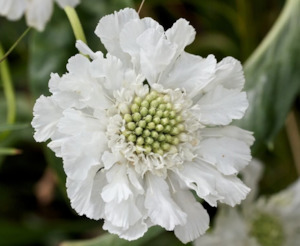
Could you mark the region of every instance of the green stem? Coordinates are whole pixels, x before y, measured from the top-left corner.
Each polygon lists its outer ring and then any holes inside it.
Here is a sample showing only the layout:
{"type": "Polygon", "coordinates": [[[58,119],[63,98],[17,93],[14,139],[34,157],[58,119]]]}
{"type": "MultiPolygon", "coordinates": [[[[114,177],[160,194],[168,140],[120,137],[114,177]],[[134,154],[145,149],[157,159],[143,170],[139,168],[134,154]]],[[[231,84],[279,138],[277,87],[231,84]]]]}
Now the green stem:
{"type": "Polygon", "coordinates": [[[2,53],[1,56],[0,63],[3,62],[14,49],[19,43],[26,35],[29,32],[31,28],[32,27],[28,27],[18,39],[11,47],[3,56],[4,57],[2,57],[2,53]]]}
{"type": "MultiPolygon", "coordinates": [[[[15,95],[12,82],[8,64],[7,60],[4,60],[0,65],[0,73],[3,84],[4,93],[7,103],[7,121],[6,119],[7,124],[12,124],[15,122],[16,114],[16,106],[15,95]]],[[[0,54],[1,58],[4,54],[4,51],[0,42],[0,54]]],[[[0,138],[4,138],[7,134],[9,132],[5,132],[0,135],[0,138]]]]}
{"type": "Polygon", "coordinates": [[[87,43],[86,40],[85,36],[81,23],[77,14],[74,8],[67,6],[66,5],[65,9],[64,9],[72,27],[76,40],[80,40],[84,42],[85,43],[87,43]]]}
{"type": "Polygon", "coordinates": [[[21,153],[21,150],[13,148],[0,148],[0,155],[17,155],[21,153]]]}
{"type": "Polygon", "coordinates": [[[266,51],[270,44],[275,40],[277,35],[279,35],[280,32],[286,23],[286,22],[289,18],[291,14],[298,6],[296,5],[300,3],[300,1],[298,0],[287,0],[287,1],[280,15],[275,23],[272,28],[264,39],[256,49],[245,63],[244,68],[245,66],[245,70],[249,68],[255,64],[256,60],[258,60],[262,54],[266,51]]]}

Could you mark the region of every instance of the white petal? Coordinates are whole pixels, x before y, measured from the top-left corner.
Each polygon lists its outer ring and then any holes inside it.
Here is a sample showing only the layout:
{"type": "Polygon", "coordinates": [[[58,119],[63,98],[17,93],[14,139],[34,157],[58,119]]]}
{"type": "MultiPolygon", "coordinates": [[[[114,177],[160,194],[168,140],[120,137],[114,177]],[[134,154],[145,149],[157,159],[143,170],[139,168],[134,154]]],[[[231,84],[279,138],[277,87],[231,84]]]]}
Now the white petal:
{"type": "Polygon", "coordinates": [[[188,187],[196,191],[197,195],[207,201],[211,206],[216,206],[216,201],[218,200],[231,206],[233,206],[240,203],[246,196],[249,193],[250,189],[246,186],[234,175],[226,176],[220,173],[217,169],[210,165],[200,160],[196,160],[196,163],[185,163],[183,169],[176,172],[179,176],[185,183],[188,187]],[[211,194],[211,196],[207,195],[211,194]]]}
{"type": "Polygon", "coordinates": [[[204,90],[207,91],[213,90],[212,89],[217,86],[220,85],[227,89],[235,89],[241,91],[244,85],[245,81],[243,70],[241,63],[237,60],[231,57],[227,57],[217,64],[216,74],[215,78],[212,83],[207,86],[204,90]]]}
{"type": "Polygon", "coordinates": [[[168,29],[165,34],[166,34],[167,39],[171,42],[176,44],[177,46],[177,54],[179,54],[183,51],[185,47],[193,42],[195,38],[196,33],[194,28],[190,25],[189,26],[189,22],[184,19],[181,18],[176,21],[171,28],[168,29]]]}
{"type": "Polygon", "coordinates": [[[133,193],[130,187],[130,183],[129,183],[126,171],[126,167],[123,163],[118,165],[114,165],[111,169],[107,171],[106,175],[108,182],[108,183],[104,188],[101,194],[102,197],[105,202],[109,202],[113,201],[117,203],[119,203],[124,200],[127,200],[131,195],[132,197],[133,193]]]}
{"type": "Polygon", "coordinates": [[[132,63],[136,66],[139,66],[140,54],[140,47],[137,42],[137,38],[144,32],[149,28],[153,28],[159,32],[163,34],[164,30],[162,26],[151,18],[144,18],[142,19],[134,19],[126,23],[122,29],[122,30],[120,34],[120,44],[123,51],[129,54],[130,54],[132,63]]]}
{"type": "Polygon", "coordinates": [[[154,28],[150,28],[143,32],[137,39],[137,43],[140,47],[140,58],[141,70],[147,79],[150,84],[157,82],[158,77],[159,73],[163,71],[171,62],[176,52],[176,46],[170,43],[165,37],[164,33],[162,33],[158,30],[154,28]]]}
{"type": "Polygon", "coordinates": [[[250,148],[247,144],[242,141],[233,138],[224,137],[220,138],[211,138],[205,139],[200,142],[198,151],[197,152],[199,156],[209,163],[216,166],[220,171],[226,175],[236,174],[241,170],[246,167],[251,160],[251,155],[250,148]]]}
{"type": "Polygon", "coordinates": [[[56,0],[56,1],[61,8],[63,8],[67,6],[74,7],[80,3],[80,0],[56,0]]]}
{"type": "Polygon", "coordinates": [[[53,1],[51,0],[42,0],[44,1],[36,0],[32,0],[27,2],[26,20],[28,25],[33,27],[37,29],[39,31],[43,31],[47,22],[48,22],[52,14],[53,8],[53,1]]]}
{"type": "Polygon", "coordinates": [[[103,53],[101,51],[97,51],[96,53],[91,50],[83,41],[79,40],[77,40],[76,43],[76,47],[78,50],[79,51],[84,55],[88,55],[90,58],[94,59],[99,58],[97,57],[103,58],[103,53]]]}
{"type": "Polygon", "coordinates": [[[192,111],[201,123],[208,125],[226,125],[230,123],[234,119],[241,119],[245,113],[245,112],[248,107],[248,103],[246,93],[238,90],[227,89],[221,86],[217,86],[214,90],[209,92],[202,97],[197,103],[197,104],[192,107],[192,111]]]}
{"type": "Polygon", "coordinates": [[[128,55],[124,53],[121,49],[120,44],[120,34],[125,24],[131,20],[140,18],[137,13],[134,9],[125,8],[125,9],[119,11],[112,14],[106,16],[102,18],[96,28],[95,33],[101,40],[105,47],[109,53],[118,57],[123,60],[129,59],[128,55]]]}
{"type": "Polygon", "coordinates": [[[84,180],[86,177],[91,167],[99,165],[103,165],[100,159],[102,154],[107,148],[107,143],[106,137],[104,132],[85,132],[68,138],[62,142],[61,153],[63,158],[64,164],[64,169],[66,173],[70,178],[80,180],[84,180]]]}
{"type": "MultiPolygon", "coordinates": [[[[181,187],[175,183],[179,182],[173,178],[171,182],[175,185],[176,192],[174,192],[173,197],[174,199],[187,215],[187,221],[185,225],[181,225],[175,226],[174,233],[183,243],[187,243],[194,240],[200,236],[204,234],[209,227],[209,216],[207,212],[199,202],[197,202],[192,193],[186,187],[181,187]]],[[[175,174],[172,176],[176,178],[175,174]]]]}
{"type": "Polygon", "coordinates": [[[198,94],[200,90],[204,87],[213,79],[215,70],[216,63],[216,59],[211,55],[204,59],[199,56],[197,56],[184,52],[179,56],[171,70],[166,73],[164,73],[159,82],[167,88],[172,88],[174,89],[179,88],[183,88],[186,90],[188,97],[193,97],[198,94]]]}
{"type": "Polygon", "coordinates": [[[252,132],[245,130],[235,126],[230,126],[232,125],[228,126],[215,128],[211,127],[212,128],[207,128],[201,129],[201,136],[205,138],[213,137],[216,138],[227,137],[236,139],[246,143],[249,146],[251,146],[255,140],[252,132]]]}
{"type": "Polygon", "coordinates": [[[149,216],[152,222],[163,227],[167,230],[173,230],[176,225],[184,225],[186,222],[186,218],[187,216],[174,201],[171,197],[168,184],[166,182],[163,178],[153,175],[150,172],[146,174],[147,183],[148,187],[146,191],[145,202],[145,207],[148,211],[149,216]]]}
{"type": "Polygon", "coordinates": [[[26,6],[26,1],[24,0],[0,0],[0,16],[5,16],[10,20],[17,20],[21,18],[25,10],[26,6]]]}
{"type": "Polygon", "coordinates": [[[105,176],[103,172],[99,171],[100,166],[95,166],[90,169],[88,175],[85,180],[79,181],[81,180],[74,180],[67,177],[67,184],[66,182],[68,196],[70,199],[72,208],[75,209],[78,214],[81,215],[85,214],[89,218],[97,220],[104,217],[104,202],[101,197],[101,191],[106,182],[105,176]]]}
{"type": "Polygon", "coordinates": [[[109,151],[105,151],[102,156],[102,160],[104,165],[104,168],[108,170],[109,169],[115,164],[118,160],[117,156],[116,156],[110,152],[109,151]]]}
{"type": "Polygon", "coordinates": [[[110,233],[117,234],[119,237],[130,241],[135,240],[143,236],[148,229],[148,228],[147,224],[142,221],[141,222],[139,221],[133,225],[128,227],[127,229],[122,228],[124,227],[119,227],[112,225],[109,221],[105,221],[103,227],[104,230],[108,230],[110,233]]]}
{"type": "Polygon", "coordinates": [[[62,116],[62,109],[56,105],[52,98],[53,97],[46,97],[42,95],[36,102],[33,109],[33,113],[34,117],[31,123],[33,127],[35,130],[34,137],[37,142],[41,142],[45,141],[51,137],[57,130],[57,124],[59,120],[62,116]]]}

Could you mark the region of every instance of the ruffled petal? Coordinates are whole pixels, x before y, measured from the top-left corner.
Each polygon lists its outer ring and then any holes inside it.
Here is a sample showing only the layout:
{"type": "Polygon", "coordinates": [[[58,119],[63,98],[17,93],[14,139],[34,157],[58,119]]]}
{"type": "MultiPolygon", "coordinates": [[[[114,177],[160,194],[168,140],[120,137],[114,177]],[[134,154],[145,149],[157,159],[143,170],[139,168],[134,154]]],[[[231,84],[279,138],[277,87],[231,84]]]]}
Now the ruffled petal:
{"type": "Polygon", "coordinates": [[[89,218],[97,220],[104,217],[104,204],[105,204],[100,195],[103,187],[106,183],[105,174],[99,170],[101,166],[95,166],[90,169],[86,178],[82,181],[78,180],[74,180],[68,177],[67,178],[67,184],[66,182],[68,196],[70,199],[72,208],[76,210],[79,215],[85,215],[89,218]]]}
{"type": "Polygon", "coordinates": [[[237,60],[231,57],[227,57],[217,64],[216,73],[215,79],[208,86],[204,88],[204,91],[208,92],[218,85],[222,85],[224,88],[229,89],[233,89],[241,91],[244,86],[245,81],[242,64],[237,60]]]}
{"type": "Polygon", "coordinates": [[[147,173],[145,178],[147,179],[146,184],[147,182],[148,187],[146,191],[145,200],[145,207],[148,211],[149,216],[152,222],[163,227],[167,230],[172,230],[178,225],[184,225],[186,222],[186,218],[187,216],[174,201],[171,197],[168,184],[166,182],[163,178],[150,174],[152,173],[147,173]]]}
{"type": "Polygon", "coordinates": [[[43,31],[47,22],[48,22],[52,14],[53,8],[53,0],[42,0],[44,1],[36,0],[30,0],[32,1],[27,1],[26,20],[28,25],[33,27],[37,29],[39,31],[43,31]]]}
{"type": "Polygon", "coordinates": [[[176,44],[177,48],[177,52],[175,53],[179,54],[183,51],[185,47],[193,42],[195,38],[196,33],[194,28],[191,26],[187,20],[181,18],[176,21],[171,28],[168,29],[165,34],[168,40],[173,43],[176,44]]]}
{"type": "Polygon", "coordinates": [[[220,173],[217,169],[210,165],[200,160],[196,160],[196,163],[185,163],[183,169],[177,171],[177,173],[189,188],[195,190],[198,196],[206,201],[212,206],[217,206],[216,201],[218,200],[231,206],[233,206],[240,203],[246,196],[249,193],[250,189],[246,186],[234,175],[226,176],[220,173]]]}
{"type": "Polygon", "coordinates": [[[111,169],[106,172],[106,176],[108,181],[108,183],[104,188],[101,194],[102,197],[105,202],[110,202],[114,201],[116,203],[120,203],[121,201],[129,199],[130,196],[133,196],[133,193],[130,187],[130,183],[129,183],[126,171],[126,166],[121,164],[122,165],[114,165],[111,169]]]}
{"type": "Polygon", "coordinates": [[[171,62],[175,55],[176,51],[176,46],[169,42],[164,35],[165,34],[154,28],[150,28],[143,32],[137,39],[137,43],[140,48],[140,67],[142,72],[145,76],[150,84],[156,83],[158,78],[159,73],[161,73],[171,62]]]}
{"type": "Polygon", "coordinates": [[[216,59],[211,55],[204,59],[204,58],[187,53],[184,52],[179,56],[174,65],[169,71],[164,72],[159,81],[164,87],[176,89],[177,88],[184,88],[186,91],[188,96],[191,98],[195,96],[214,78],[216,62],[216,59]]]}
{"type": "Polygon", "coordinates": [[[248,131],[235,126],[230,126],[232,125],[228,126],[215,128],[213,127],[201,129],[201,133],[200,133],[203,138],[212,138],[210,137],[216,138],[227,137],[236,139],[241,141],[245,143],[249,146],[251,146],[254,142],[253,132],[248,131]]]}
{"type": "Polygon", "coordinates": [[[197,150],[198,156],[202,158],[209,163],[216,166],[218,170],[220,170],[223,174],[228,175],[235,174],[237,173],[248,165],[252,158],[250,148],[246,143],[237,139],[225,137],[219,138],[208,138],[201,141],[199,145],[199,149],[197,150]]]}
{"type": "Polygon", "coordinates": [[[135,240],[143,236],[148,229],[148,228],[147,224],[142,221],[139,221],[133,225],[128,227],[127,229],[122,228],[124,227],[119,227],[112,225],[109,221],[105,221],[103,225],[103,229],[106,230],[107,230],[111,233],[116,234],[121,238],[125,239],[130,241],[135,240]]]}
{"type": "Polygon", "coordinates": [[[207,212],[199,202],[197,202],[192,193],[187,188],[185,184],[178,185],[176,184],[183,181],[178,180],[174,174],[171,178],[171,183],[175,186],[176,192],[174,192],[172,196],[177,204],[178,204],[187,215],[187,220],[186,224],[182,225],[175,226],[174,233],[183,243],[187,243],[194,240],[200,236],[204,234],[209,227],[209,216],[207,212]]]}
{"type": "Polygon", "coordinates": [[[201,123],[208,125],[225,125],[230,124],[232,120],[236,119],[240,119],[244,116],[245,112],[248,107],[248,103],[246,93],[238,90],[231,89],[227,89],[221,86],[217,86],[214,90],[211,91],[206,94],[193,106],[191,110],[201,123]]]}
{"type": "Polygon", "coordinates": [[[131,20],[140,18],[137,13],[134,9],[127,8],[101,18],[96,28],[95,33],[101,40],[105,47],[109,53],[118,57],[122,60],[130,60],[129,56],[123,52],[120,46],[120,34],[125,24],[131,20]]]}
{"type": "Polygon", "coordinates": [[[53,135],[57,130],[57,124],[59,120],[62,116],[62,109],[54,102],[52,97],[46,97],[42,95],[36,102],[33,109],[33,113],[34,117],[31,123],[33,127],[35,130],[34,137],[37,142],[41,142],[45,141],[53,136],[53,135]]]}

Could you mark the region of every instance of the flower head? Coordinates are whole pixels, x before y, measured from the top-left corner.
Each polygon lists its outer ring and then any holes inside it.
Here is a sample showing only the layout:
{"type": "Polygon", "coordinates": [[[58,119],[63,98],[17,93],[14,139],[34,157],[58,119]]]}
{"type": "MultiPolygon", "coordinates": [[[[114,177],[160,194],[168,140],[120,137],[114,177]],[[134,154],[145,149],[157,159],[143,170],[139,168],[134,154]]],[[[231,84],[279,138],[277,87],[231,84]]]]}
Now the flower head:
{"type": "MultiPolygon", "coordinates": [[[[269,198],[262,196],[255,200],[253,195],[251,202],[248,196],[248,201],[242,204],[240,210],[231,208],[222,207],[217,216],[215,223],[215,227],[213,231],[196,240],[194,246],[218,246],[220,245],[229,246],[233,245],[240,246],[295,246],[299,244],[300,236],[299,232],[300,228],[299,219],[300,215],[298,211],[300,203],[300,179],[289,187],[281,192],[270,197],[269,198]]],[[[253,161],[249,166],[244,174],[246,178],[245,181],[251,188],[256,186],[262,170],[260,162],[253,161]],[[247,177],[251,176],[256,182],[254,183],[247,177]]]]}
{"type": "Polygon", "coordinates": [[[52,14],[54,1],[62,8],[66,6],[71,6],[73,7],[79,4],[80,0],[4,0],[0,0],[0,16],[6,16],[10,20],[17,20],[21,18],[25,14],[27,25],[35,28],[40,31],[43,31],[47,22],[48,22],[52,14]]]}
{"type": "Polygon", "coordinates": [[[35,129],[35,141],[45,141],[50,138],[49,146],[58,156],[63,158],[64,168],[67,175],[67,191],[73,208],[81,215],[94,219],[104,219],[104,229],[130,240],[139,239],[152,225],[159,225],[167,230],[174,230],[176,236],[183,242],[189,242],[203,234],[209,226],[209,217],[206,211],[189,190],[194,190],[199,197],[213,206],[217,206],[218,201],[233,206],[241,202],[250,190],[236,177],[237,173],[245,167],[251,159],[250,146],[253,142],[252,134],[235,126],[229,126],[232,120],[242,118],[248,106],[246,93],[242,91],[244,80],[241,64],[233,58],[229,57],[217,63],[213,55],[204,58],[187,53],[183,49],[195,39],[195,30],[186,20],[180,19],[167,31],[151,18],[140,19],[135,10],[128,8],[102,18],[95,31],[108,51],[106,57],[100,52],[93,53],[82,41],[77,41],[77,48],[91,59],[79,54],[69,59],[67,66],[68,72],[61,77],[53,73],[49,82],[51,97],[40,96],[35,105],[32,124],[35,129]]]}

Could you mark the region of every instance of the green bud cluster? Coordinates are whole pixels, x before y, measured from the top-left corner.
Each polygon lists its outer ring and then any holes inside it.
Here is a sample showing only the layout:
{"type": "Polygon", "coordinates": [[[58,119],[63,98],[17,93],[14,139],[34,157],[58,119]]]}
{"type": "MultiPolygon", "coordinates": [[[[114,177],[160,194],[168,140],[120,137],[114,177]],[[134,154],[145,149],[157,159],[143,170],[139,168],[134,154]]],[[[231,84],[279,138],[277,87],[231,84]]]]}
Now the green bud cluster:
{"type": "Polygon", "coordinates": [[[254,220],[252,223],[252,227],[250,232],[252,236],[254,236],[260,244],[260,245],[265,246],[278,246],[285,245],[284,240],[284,232],[282,226],[280,222],[277,218],[265,213],[260,213],[254,220]]]}
{"type": "Polygon", "coordinates": [[[161,94],[155,91],[152,91],[143,98],[136,96],[130,108],[130,113],[122,115],[125,122],[125,129],[122,133],[128,142],[131,142],[140,147],[138,151],[147,154],[154,152],[162,155],[169,151],[177,151],[176,146],[180,143],[179,134],[185,131],[185,128],[182,122],[183,120],[180,114],[175,111],[168,95],[161,94]]]}

